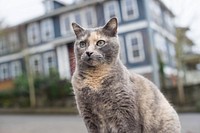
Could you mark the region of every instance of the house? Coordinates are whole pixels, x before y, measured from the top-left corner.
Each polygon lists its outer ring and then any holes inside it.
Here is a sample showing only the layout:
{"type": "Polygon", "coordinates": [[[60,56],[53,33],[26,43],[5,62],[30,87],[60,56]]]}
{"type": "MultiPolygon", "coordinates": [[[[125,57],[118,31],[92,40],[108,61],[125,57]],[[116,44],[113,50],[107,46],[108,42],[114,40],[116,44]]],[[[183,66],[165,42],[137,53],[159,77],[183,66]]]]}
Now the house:
{"type": "Polygon", "coordinates": [[[200,55],[198,52],[194,51],[194,43],[186,36],[186,32],[190,30],[189,28],[185,27],[178,27],[176,28],[177,38],[177,44],[176,48],[177,54],[177,63],[179,63],[179,65],[177,68],[181,70],[179,71],[183,73],[181,79],[182,77],[183,82],[185,86],[188,85],[195,85],[200,84],[200,70],[198,69],[198,65],[200,62],[200,55]]]}
{"type": "Polygon", "coordinates": [[[173,21],[174,15],[165,5],[161,0],[80,0],[69,5],[66,4],[57,0],[44,0],[43,3],[46,11],[44,15],[38,17],[22,23],[11,29],[16,29],[11,34],[8,42],[4,41],[4,37],[0,39],[0,78],[1,82],[14,78],[26,70],[25,60],[28,58],[29,65],[33,73],[38,75],[42,74],[49,75],[51,68],[58,70],[61,79],[66,79],[64,78],[70,79],[74,71],[75,64],[74,60],[73,45],[75,37],[70,23],[74,21],[85,27],[94,27],[103,25],[112,17],[117,16],[119,23],[119,27],[118,31],[121,44],[121,59],[130,71],[142,74],[151,80],[159,86],[160,86],[159,62],[160,59],[165,66],[163,71],[169,82],[170,85],[176,72],[176,66],[174,45],[176,41],[175,32],[173,21]],[[17,47],[20,46],[18,50],[12,51],[13,47],[17,47]]]}

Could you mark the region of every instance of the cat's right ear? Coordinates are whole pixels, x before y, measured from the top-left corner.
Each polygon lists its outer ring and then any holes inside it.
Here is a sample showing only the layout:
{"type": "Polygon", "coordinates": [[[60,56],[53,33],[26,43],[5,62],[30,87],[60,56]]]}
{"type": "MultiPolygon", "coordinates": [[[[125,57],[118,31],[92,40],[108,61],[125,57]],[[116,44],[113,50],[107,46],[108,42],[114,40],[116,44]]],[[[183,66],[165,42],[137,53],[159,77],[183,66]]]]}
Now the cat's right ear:
{"type": "Polygon", "coordinates": [[[78,39],[81,35],[82,35],[85,30],[79,25],[76,23],[72,23],[72,26],[75,34],[78,39]]]}
{"type": "Polygon", "coordinates": [[[106,24],[103,28],[103,32],[107,35],[113,37],[111,36],[116,36],[117,32],[118,25],[117,18],[113,17],[115,18],[111,18],[106,24]]]}

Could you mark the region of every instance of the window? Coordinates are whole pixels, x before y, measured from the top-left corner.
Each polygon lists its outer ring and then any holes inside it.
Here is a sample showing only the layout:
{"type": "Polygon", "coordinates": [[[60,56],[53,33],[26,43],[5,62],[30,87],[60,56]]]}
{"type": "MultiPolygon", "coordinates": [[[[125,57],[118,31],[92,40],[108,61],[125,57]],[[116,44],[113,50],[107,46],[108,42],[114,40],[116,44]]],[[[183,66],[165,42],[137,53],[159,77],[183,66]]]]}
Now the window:
{"type": "Polygon", "coordinates": [[[18,49],[19,48],[18,45],[19,41],[18,43],[18,38],[16,33],[11,33],[9,36],[10,49],[12,52],[18,49]]]}
{"type": "Polygon", "coordinates": [[[104,6],[104,13],[105,19],[107,22],[110,18],[114,17],[117,17],[119,21],[120,19],[120,15],[118,2],[116,1],[109,1],[111,2],[106,2],[104,6]]]}
{"type": "Polygon", "coordinates": [[[45,9],[47,13],[53,10],[53,1],[49,0],[45,0],[47,1],[44,1],[45,7],[45,9]]]}
{"type": "Polygon", "coordinates": [[[167,49],[167,45],[166,41],[164,37],[157,33],[155,33],[154,38],[155,46],[160,55],[160,59],[161,58],[163,62],[167,63],[168,59],[167,49]]]}
{"type": "Polygon", "coordinates": [[[14,78],[21,75],[22,74],[22,70],[21,66],[22,68],[21,63],[20,61],[14,61],[16,62],[12,62],[11,65],[11,74],[12,78],[14,78]]]}
{"type": "Polygon", "coordinates": [[[164,15],[165,22],[166,24],[166,29],[167,27],[169,31],[174,32],[174,29],[173,20],[169,13],[165,12],[164,15]]]}
{"type": "Polygon", "coordinates": [[[152,18],[156,23],[161,24],[162,24],[162,13],[159,3],[154,0],[151,0],[150,3],[150,8],[152,16],[152,18]]]}
{"type": "Polygon", "coordinates": [[[34,74],[41,74],[43,70],[42,67],[42,63],[41,56],[39,55],[35,55],[30,58],[30,63],[31,69],[34,74]]]}
{"type": "Polygon", "coordinates": [[[31,45],[38,44],[40,41],[40,36],[39,27],[38,23],[33,23],[29,25],[27,29],[28,42],[30,46],[31,45]]]}
{"type": "Polygon", "coordinates": [[[122,60],[123,64],[126,64],[126,54],[125,48],[124,44],[125,46],[124,40],[122,36],[119,36],[120,48],[120,59],[122,60]]]}
{"type": "Polygon", "coordinates": [[[6,45],[6,41],[5,37],[1,37],[0,40],[0,55],[6,54],[8,51],[8,46],[6,45]]]}
{"type": "Polygon", "coordinates": [[[96,18],[94,14],[95,14],[95,10],[94,12],[93,8],[87,8],[89,9],[85,9],[85,20],[86,18],[85,23],[86,21],[86,26],[90,28],[96,26],[96,18]]]}
{"type": "Polygon", "coordinates": [[[75,22],[79,24],[80,25],[82,25],[81,18],[81,14],[78,12],[77,12],[74,17],[75,17],[75,22]]]}
{"type": "Polygon", "coordinates": [[[52,70],[56,68],[56,59],[55,52],[51,51],[52,52],[48,52],[44,54],[44,62],[45,74],[49,75],[52,71],[52,70]]]}
{"type": "Polygon", "coordinates": [[[54,35],[54,28],[52,19],[45,19],[47,20],[43,20],[41,23],[42,40],[44,41],[48,41],[52,39],[53,39],[54,35]]]}
{"type": "Polygon", "coordinates": [[[171,64],[172,66],[176,66],[176,59],[175,55],[176,57],[176,53],[175,49],[174,44],[170,43],[168,43],[169,49],[169,53],[171,58],[168,58],[171,60],[171,64]]]}
{"type": "Polygon", "coordinates": [[[122,7],[123,19],[126,20],[130,20],[135,19],[139,17],[139,13],[138,9],[137,0],[122,0],[122,7]]]}
{"type": "Polygon", "coordinates": [[[2,80],[7,80],[9,77],[8,68],[8,64],[4,64],[0,65],[0,75],[1,73],[0,78],[2,80]]]}
{"type": "Polygon", "coordinates": [[[70,14],[65,14],[61,16],[60,19],[61,31],[62,35],[67,35],[72,33],[71,24],[70,18],[70,14]]]}
{"type": "Polygon", "coordinates": [[[128,54],[128,61],[131,63],[139,62],[144,60],[145,58],[144,50],[143,45],[143,41],[142,34],[139,32],[135,32],[137,33],[131,33],[126,36],[126,46],[128,54]]]}

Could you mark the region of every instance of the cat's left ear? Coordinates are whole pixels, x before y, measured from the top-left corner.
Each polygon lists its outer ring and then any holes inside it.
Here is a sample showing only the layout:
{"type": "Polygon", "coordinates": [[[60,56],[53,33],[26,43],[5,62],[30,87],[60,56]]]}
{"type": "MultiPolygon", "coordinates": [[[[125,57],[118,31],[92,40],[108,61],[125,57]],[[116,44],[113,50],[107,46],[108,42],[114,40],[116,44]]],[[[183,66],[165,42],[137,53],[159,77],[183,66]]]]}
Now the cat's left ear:
{"type": "Polygon", "coordinates": [[[111,36],[112,36],[112,37],[117,35],[117,31],[118,25],[117,18],[111,18],[106,24],[103,28],[103,31],[106,35],[111,36]]]}
{"type": "Polygon", "coordinates": [[[76,23],[72,23],[72,26],[75,34],[78,39],[81,35],[82,35],[85,30],[79,25],[76,23]]]}

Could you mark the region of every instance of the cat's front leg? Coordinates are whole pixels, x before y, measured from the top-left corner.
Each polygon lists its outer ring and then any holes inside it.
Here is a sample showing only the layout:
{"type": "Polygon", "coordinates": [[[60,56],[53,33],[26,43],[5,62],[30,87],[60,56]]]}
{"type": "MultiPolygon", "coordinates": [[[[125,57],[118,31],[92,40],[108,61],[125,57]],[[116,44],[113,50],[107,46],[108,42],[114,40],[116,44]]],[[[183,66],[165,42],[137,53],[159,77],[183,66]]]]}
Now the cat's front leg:
{"type": "Polygon", "coordinates": [[[97,116],[91,113],[82,113],[84,114],[83,117],[85,124],[89,133],[100,133],[99,126],[99,124],[97,116]]]}
{"type": "Polygon", "coordinates": [[[140,124],[137,118],[130,113],[129,111],[125,110],[120,110],[116,111],[112,116],[109,116],[111,117],[107,120],[110,121],[109,126],[109,133],[142,133],[142,129],[140,124]]]}

